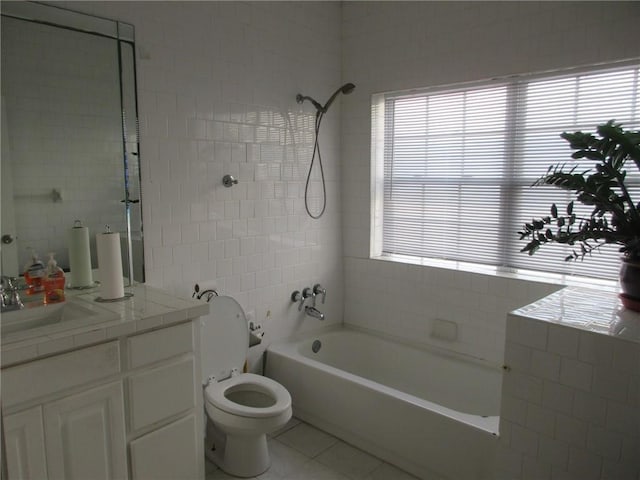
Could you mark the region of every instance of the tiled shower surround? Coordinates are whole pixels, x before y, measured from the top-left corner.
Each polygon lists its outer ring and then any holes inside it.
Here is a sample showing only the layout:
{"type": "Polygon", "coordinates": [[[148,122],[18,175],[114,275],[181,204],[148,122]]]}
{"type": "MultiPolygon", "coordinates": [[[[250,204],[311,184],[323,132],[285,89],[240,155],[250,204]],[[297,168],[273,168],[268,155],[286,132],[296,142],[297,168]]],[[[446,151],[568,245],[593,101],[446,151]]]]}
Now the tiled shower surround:
{"type": "MultiPolygon", "coordinates": [[[[312,153],[315,110],[309,103],[298,105],[294,98],[299,92],[324,102],[341,83],[340,55],[341,4],[326,2],[71,2],[63,4],[70,8],[130,22],[136,29],[145,256],[147,282],[189,296],[195,282],[215,280],[221,293],[234,296],[266,331],[264,344],[307,328],[318,328],[319,321],[303,315],[290,300],[291,292],[319,282],[327,288],[327,301],[322,307],[327,323],[341,322],[343,286],[340,171],[340,105],[337,101],[323,119],[321,139],[328,203],[322,220],[311,220],[304,211],[305,179],[312,153]],[[221,178],[230,173],[240,181],[231,188],[224,188],[221,178]]],[[[319,172],[316,164],[311,186],[311,209],[318,212],[320,195],[319,172]]],[[[252,349],[251,365],[259,370],[263,345],[252,349]]]]}

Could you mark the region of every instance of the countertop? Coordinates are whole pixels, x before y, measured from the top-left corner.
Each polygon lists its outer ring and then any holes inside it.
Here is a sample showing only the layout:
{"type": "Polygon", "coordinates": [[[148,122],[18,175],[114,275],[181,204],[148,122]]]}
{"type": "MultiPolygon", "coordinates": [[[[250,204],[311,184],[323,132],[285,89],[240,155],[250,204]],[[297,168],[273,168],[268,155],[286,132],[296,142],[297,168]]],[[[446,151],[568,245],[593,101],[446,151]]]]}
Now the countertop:
{"type": "Polygon", "coordinates": [[[535,320],[561,325],[625,340],[640,344],[640,313],[625,308],[616,293],[579,287],[567,287],[540,300],[511,312],[511,314],[535,320]]]}
{"type": "MultiPolygon", "coordinates": [[[[2,349],[1,353],[2,367],[57,353],[164,326],[175,324],[209,314],[209,304],[202,301],[177,297],[157,288],[141,284],[125,288],[125,292],[134,294],[129,298],[116,302],[95,302],[96,298],[100,297],[99,287],[85,290],[66,290],[65,295],[70,299],[97,314],[98,321],[76,322],[61,323],[3,335],[1,341],[2,349]]],[[[37,308],[48,308],[48,306],[38,306],[37,308]]]]}

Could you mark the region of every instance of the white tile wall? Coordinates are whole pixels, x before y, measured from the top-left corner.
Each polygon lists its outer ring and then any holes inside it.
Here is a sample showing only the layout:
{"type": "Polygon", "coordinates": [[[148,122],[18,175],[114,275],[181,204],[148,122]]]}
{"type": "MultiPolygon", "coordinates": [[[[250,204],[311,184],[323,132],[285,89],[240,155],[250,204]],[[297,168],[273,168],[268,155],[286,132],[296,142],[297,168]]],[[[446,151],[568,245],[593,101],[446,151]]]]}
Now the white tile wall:
{"type": "MultiPolygon", "coordinates": [[[[413,341],[431,344],[489,360],[496,363],[502,362],[504,351],[504,333],[506,313],[536,298],[542,297],[554,291],[557,286],[518,280],[511,280],[479,274],[402,264],[385,261],[347,257],[345,263],[345,281],[348,299],[345,304],[345,321],[354,325],[409,338],[413,341]],[[439,320],[458,323],[458,339],[452,342],[432,334],[439,320]]],[[[526,328],[521,335],[532,343],[540,340],[530,336],[526,328]]]]}
{"type": "MultiPolygon", "coordinates": [[[[592,2],[580,10],[581,23],[573,21],[573,5],[549,3],[410,2],[399,5],[388,2],[221,2],[167,3],[68,2],[68,7],[126,21],[136,25],[138,55],[146,261],[149,283],[188,295],[193,281],[216,278],[224,291],[235,295],[248,310],[256,310],[258,320],[275,323],[269,331],[276,339],[308,323],[293,314],[286,300],[291,290],[319,281],[330,287],[327,308],[330,319],[342,319],[342,249],[344,245],[348,301],[344,306],[348,322],[429,341],[430,321],[440,319],[459,322],[459,341],[450,348],[494,360],[501,359],[505,312],[553,291],[555,287],[432,268],[393,265],[369,260],[369,99],[372,92],[486,78],[491,76],[634,56],[637,11],[632,4],[592,2]],[[340,99],[344,107],[344,128],[340,128],[338,102],[323,123],[323,148],[329,200],[328,214],[319,222],[310,221],[303,213],[304,176],[311,152],[313,112],[294,103],[295,93],[301,92],[323,99],[345,80],[357,84],[355,93],[340,99]],[[226,172],[237,176],[241,182],[232,189],[221,188],[220,179],[226,172]],[[585,48],[579,24],[589,24],[593,48],[585,48]]],[[[317,196],[318,182],[312,182],[312,189],[317,196]]]]}
{"type": "MultiPolygon", "coordinates": [[[[292,291],[319,282],[327,287],[326,323],[342,322],[341,204],[339,178],[340,105],[336,102],[322,124],[321,143],[328,195],[327,211],[321,221],[310,220],[304,212],[304,183],[312,152],[314,111],[310,105],[299,106],[294,99],[299,91],[323,101],[340,85],[340,50],[341,6],[337,2],[67,2],[67,7],[124,21],[135,25],[138,61],[146,268],[148,283],[190,296],[195,281],[216,279],[222,293],[234,296],[266,328],[265,344],[303,329],[317,328],[321,323],[299,313],[289,300],[292,291]],[[224,188],[221,181],[224,174],[233,174],[240,182],[232,188],[224,188]]],[[[318,206],[318,171],[313,172],[314,206],[318,206]]],[[[260,347],[255,350],[254,366],[260,347]]]]}
{"type": "MultiPolygon", "coordinates": [[[[502,360],[506,313],[515,307],[526,304],[553,291],[554,286],[426,267],[394,265],[370,259],[370,98],[373,93],[478,80],[513,74],[631,58],[639,55],[640,34],[637,28],[640,11],[634,3],[589,2],[577,4],[569,2],[405,2],[400,6],[394,2],[344,2],[343,7],[343,79],[357,84],[354,93],[343,99],[342,163],[343,229],[345,264],[345,287],[349,299],[345,305],[345,321],[351,323],[429,342],[430,322],[437,318],[459,322],[459,342],[442,346],[497,361],[502,360]]],[[[557,357],[546,356],[544,366],[547,375],[558,375],[557,357]]],[[[577,341],[570,342],[556,342],[548,352],[558,354],[574,348],[577,341]]],[[[560,364],[560,376],[576,369],[584,376],[580,363],[560,364]]]]}
{"type": "MultiPolygon", "coordinates": [[[[327,287],[327,322],[342,321],[343,307],[347,322],[430,342],[431,321],[440,319],[459,323],[458,342],[443,346],[496,361],[502,361],[506,312],[555,290],[555,286],[440,269],[369,260],[370,177],[369,100],[373,92],[451,83],[637,56],[639,10],[633,2],[591,2],[579,4],[568,2],[227,2],[59,2],[69,8],[123,20],[136,26],[147,278],[148,283],[188,295],[195,280],[217,279],[221,290],[234,296],[266,326],[266,342],[318,324],[300,316],[288,300],[290,291],[320,281],[327,287]],[[313,112],[294,103],[298,91],[322,100],[345,80],[357,84],[355,92],[335,104],[323,123],[322,144],[329,203],[324,219],[309,221],[303,210],[304,179],[311,152],[313,112]],[[223,189],[220,180],[228,172],[241,180],[233,189],[223,189]]],[[[631,472],[621,460],[637,458],[639,442],[627,419],[637,414],[640,380],[628,364],[635,351],[614,348],[562,326],[541,327],[519,319],[510,326],[506,355],[512,366],[503,407],[501,471],[521,478],[588,478],[598,471],[602,478],[623,478],[631,472]]],[[[312,187],[317,196],[317,177],[312,187]]]]}
{"type": "Polygon", "coordinates": [[[511,369],[504,374],[500,431],[496,478],[515,479],[623,479],[636,480],[640,477],[640,392],[634,387],[640,378],[640,314],[624,311],[617,302],[614,294],[573,290],[564,291],[536,304],[509,315],[507,322],[505,364],[511,369]],[[615,326],[620,320],[636,326],[634,334],[632,327],[622,338],[615,326]],[[625,359],[616,363],[614,357],[625,359]]]}

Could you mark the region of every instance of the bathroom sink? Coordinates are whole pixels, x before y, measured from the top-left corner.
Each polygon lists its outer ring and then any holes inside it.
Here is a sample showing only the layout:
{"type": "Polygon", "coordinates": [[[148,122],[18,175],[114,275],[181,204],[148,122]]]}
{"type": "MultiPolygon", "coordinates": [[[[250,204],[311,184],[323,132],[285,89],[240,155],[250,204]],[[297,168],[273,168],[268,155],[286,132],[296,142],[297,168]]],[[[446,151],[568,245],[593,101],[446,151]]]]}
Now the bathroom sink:
{"type": "Polygon", "coordinates": [[[60,303],[47,305],[26,304],[25,308],[14,311],[2,312],[0,331],[3,336],[48,327],[56,331],[114,319],[119,315],[115,313],[93,305],[85,301],[72,299],[60,303]]]}

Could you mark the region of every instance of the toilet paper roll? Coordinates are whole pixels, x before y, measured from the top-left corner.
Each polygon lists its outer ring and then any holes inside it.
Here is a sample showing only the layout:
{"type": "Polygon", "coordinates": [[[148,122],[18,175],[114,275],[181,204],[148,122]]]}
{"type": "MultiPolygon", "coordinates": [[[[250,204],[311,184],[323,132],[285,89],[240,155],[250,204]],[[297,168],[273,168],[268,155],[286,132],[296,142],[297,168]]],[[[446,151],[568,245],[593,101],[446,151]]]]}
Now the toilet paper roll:
{"type": "Polygon", "coordinates": [[[100,290],[103,299],[110,300],[124,297],[124,286],[120,240],[120,234],[117,232],[109,232],[96,235],[99,279],[101,283],[100,290]]]}
{"type": "Polygon", "coordinates": [[[70,268],[70,283],[71,287],[85,287],[93,285],[89,235],[89,228],[82,226],[78,220],[72,229],[68,231],[68,244],[70,268]]]}

